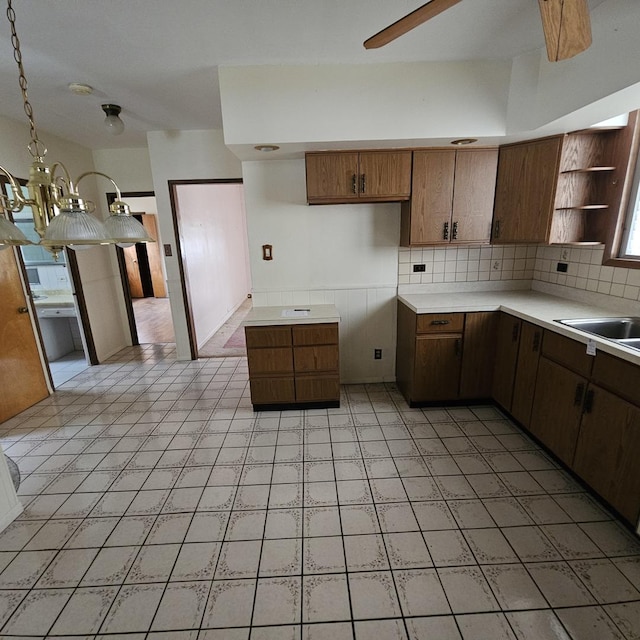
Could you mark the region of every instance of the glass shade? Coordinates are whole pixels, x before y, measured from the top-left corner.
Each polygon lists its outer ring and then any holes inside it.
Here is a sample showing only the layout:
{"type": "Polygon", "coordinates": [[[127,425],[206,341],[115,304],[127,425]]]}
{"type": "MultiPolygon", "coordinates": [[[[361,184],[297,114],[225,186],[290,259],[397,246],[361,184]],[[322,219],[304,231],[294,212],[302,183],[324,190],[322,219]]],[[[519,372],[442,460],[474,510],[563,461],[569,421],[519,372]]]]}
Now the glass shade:
{"type": "Polygon", "coordinates": [[[8,246],[11,245],[28,245],[32,243],[17,226],[0,214],[0,245],[8,246]]]}
{"type": "Polygon", "coordinates": [[[107,244],[111,241],[106,232],[104,225],[93,216],[83,211],[71,209],[63,210],[49,222],[43,238],[41,244],[48,246],[63,246],[72,244],[85,245],[107,244]]]}
{"type": "Polygon", "coordinates": [[[155,241],[148,233],[144,227],[140,222],[130,215],[124,214],[115,214],[109,216],[104,224],[105,230],[111,241],[120,245],[125,244],[130,245],[139,242],[153,242],[155,241]]]}

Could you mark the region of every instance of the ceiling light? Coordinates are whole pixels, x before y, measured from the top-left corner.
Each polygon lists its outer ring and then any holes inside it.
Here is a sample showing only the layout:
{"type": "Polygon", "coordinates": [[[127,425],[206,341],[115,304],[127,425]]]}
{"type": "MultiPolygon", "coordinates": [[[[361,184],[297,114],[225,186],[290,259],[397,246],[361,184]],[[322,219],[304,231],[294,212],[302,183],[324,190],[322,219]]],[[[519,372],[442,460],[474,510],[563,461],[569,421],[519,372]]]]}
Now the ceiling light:
{"type": "Polygon", "coordinates": [[[271,144],[268,144],[264,145],[257,145],[253,148],[261,152],[265,152],[266,153],[275,151],[279,149],[280,147],[276,145],[271,144]]]}
{"type": "Polygon", "coordinates": [[[460,146],[472,144],[478,141],[477,139],[471,138],[462,138],[464,139],[459,139],[452,141],[451,142],[452,145],[460,146]]]}
{"type": "Polygon", "coordinates": [[[123,133],[124,129],[124,122],[120,119],[119,115],[121,111],[121,107],[114,104],[103,104],[101,109],[105,112],[106,116],[104,123],[108,130],[113,135],[119,135],[123,133]]]}
{"type": "Polygon", "coordinates": [[[57,161],[50,166],[45,164],[46,148],[38,137],[32,107],[29,101],[20,45],[15,26],[15,14],[11,0],[7,0],[7,15],[11,28],[14,57],[18,66],[20,84],[24,109],[30,128],[31,141],[27,147],[32,157],[26,196],[22,190],[19,181],[1,166],[0,173],[7,177],[9,195],[0,194],[0,247],[34,244],[9,220],[8,212],[18,212],[29,206],[33,213],[35,231],[40,237],[38,244],[50,251],[56,258],[63,247],[131,242],[154,242],[141,223],[131,216],[128,205],[122,201],[119,188],[109,176],[96,171],[86,171],[73,181],[65,165],[57,161]],[[115,187],[116,199],[110,206],[110,216],[104,224],[91,214],[96,208],[92,202],[81,198],[78,189],[80,182],[89,175],[101,176],[109,180],[115,187]]]}
{"type": "Polygon", "coordinates": [[[84,96],[93,94],[93,89],[90,85],[79,83],[70,83],[68,86],[69,90],[74,94],[84,96]]]}

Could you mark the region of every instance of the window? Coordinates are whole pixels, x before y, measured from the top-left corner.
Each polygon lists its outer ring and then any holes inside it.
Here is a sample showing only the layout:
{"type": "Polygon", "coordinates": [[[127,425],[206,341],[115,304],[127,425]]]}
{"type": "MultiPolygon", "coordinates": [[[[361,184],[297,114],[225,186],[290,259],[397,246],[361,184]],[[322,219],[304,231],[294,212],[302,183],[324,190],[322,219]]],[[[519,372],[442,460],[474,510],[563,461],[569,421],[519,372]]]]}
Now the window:
{"type": "Polygon", "coordinates": [[[620,248],[620,258],[633,259],[640,260],[640,162],[637,162],[627,216],[624,225],[624,231],[620,248]]]}

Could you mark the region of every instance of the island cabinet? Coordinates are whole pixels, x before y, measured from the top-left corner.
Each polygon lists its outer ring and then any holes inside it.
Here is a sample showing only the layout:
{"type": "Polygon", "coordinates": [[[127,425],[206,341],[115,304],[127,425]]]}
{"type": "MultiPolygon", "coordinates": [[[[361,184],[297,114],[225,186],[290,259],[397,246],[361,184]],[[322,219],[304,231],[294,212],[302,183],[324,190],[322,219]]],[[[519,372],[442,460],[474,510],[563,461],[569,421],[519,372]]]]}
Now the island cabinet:
{"type": "Polygon", "coordinates": [[[439,402],[453,402],[465,399],[486,399],[489,395],[492,366],[493,334],[495,317],[493,313],[472,313],[418,314],[399,301],[398,306],[398,336],[396,358],[396,379],[398,387],[410,406],[439,402]]]}
{"type": "Polygon", "coordinates": [[[401,215],[401,246],[486,243],[490,242],[498,156],[498,149],[469,149],[461,150],[439,149],[413,151],[413,162],[411,200],[402,204],[401,215]]]}
{"type": "Polygon", "coordinates": [[[364,202],[390,202],[406,200],[410,197],[411,183],[411,150],[401,150],[399,151],[387,151],[319,152],[307,153],[305,157],[306,171],[307,198],[308,204],[338,204],[364,202]]]}
{"type": "Polygon", "coordinates": [[[272,326],[245,326],[251,400],[255,410],[276,409],[291,405],[333,407],[339,406],[340,395],[338,323],[312,323],[307,324],[272,326]]]}

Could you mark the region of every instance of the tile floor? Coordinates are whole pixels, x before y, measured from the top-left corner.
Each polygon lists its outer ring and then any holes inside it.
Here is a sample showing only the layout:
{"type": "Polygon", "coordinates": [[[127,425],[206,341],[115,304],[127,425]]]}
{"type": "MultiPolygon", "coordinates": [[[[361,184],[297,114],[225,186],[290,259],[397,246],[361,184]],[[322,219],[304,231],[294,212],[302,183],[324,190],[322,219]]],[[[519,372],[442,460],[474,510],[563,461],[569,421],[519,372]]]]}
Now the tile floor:
{"type": "Polygon", "coordinates": [[[253,413],[248,396],[246,359],[236,357],[178,363],[157,347],[127,349],[109,363],[91,368],[60,387],[55,395],[0,426],[2,447],[21,466],[23,514],[0,535],[0,635],[4,637],[73,637],[130,640],[457,639],[640,639],[640,542],[493,406],[410,410],[393,385],[345,385],[340,409],[253,413]]]}
{"type": "Polygon", "coordinates": [[[87,360],[83,351],[74,351],[55,361],[49,362],[49,366],[53,380],[54,386],[58,387],[88,368],[87,360]]]}

